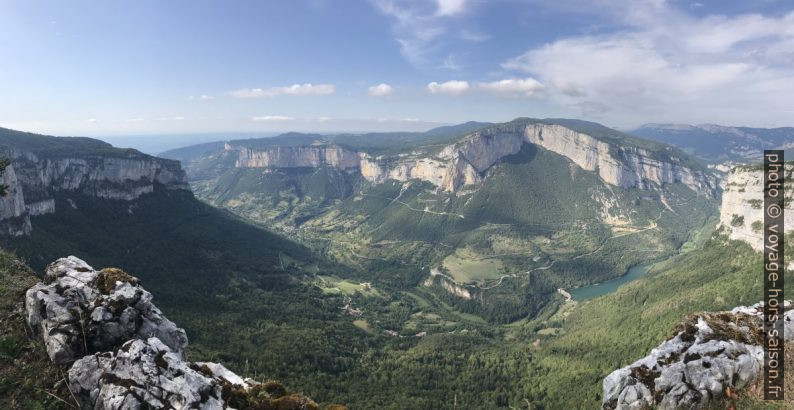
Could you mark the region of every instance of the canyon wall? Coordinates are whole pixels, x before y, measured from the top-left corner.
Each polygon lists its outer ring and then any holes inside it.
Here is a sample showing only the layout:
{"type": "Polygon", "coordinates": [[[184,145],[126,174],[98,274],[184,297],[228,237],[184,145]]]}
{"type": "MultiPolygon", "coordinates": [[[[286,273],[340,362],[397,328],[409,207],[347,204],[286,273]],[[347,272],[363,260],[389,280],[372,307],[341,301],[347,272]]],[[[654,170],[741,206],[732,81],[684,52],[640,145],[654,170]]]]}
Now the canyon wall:
{"type": "Polygon", "coordinates": [[[585,170],[596,172],[605,183],[626,188],[651,189],[653,185],[680,183],[709,198],[717,194],[717,183],[715,178],[703,171],[685,166],[682,160],[671,155],[661,155],[639,148],[614,144],[560,125],[541,123],[508,123],[472,133],[457,142],[447,145],[437,152],[415,152],[389,156],[375,156],[335,146],[274,147],[258,150],[226,144],[226,151],[237,153],[236,167],[313,167],[327,165],[350,171],[359,171],[363,177],[374,183],[381,183],[390,179],[400,181],[418,179],[429,182],[446,192],[456,192],[465,186],[480,183],[484,172],[504,157],[518,153],[524,143],[530,143],[564,156],[585,170]]]}
{"type": "Polygon", "coordinates": [[[612,185],[630,188],[649,189],[651,183],[660,185],[681,182],[696,192],[711,196],[716,193],[717,184],[716,179],[702,171],[695,170],[682,164],[680,159],[670,155],[663,160],[655,158],[654,153],[644,149],[612,144],[583,133],[577,132],[559,125],[531,124],[526,127],[525,132],[526,140],[549,150],[565,156],[584,169],[598,172],[601,179],[612,185]]]}
{"type": "MultiPolygon", "coordinates": [[[[748,243],[757,251],[763,251],[763,180],[764,176],[763,169],[759,166],[754,167],[736,167],[728,174],[724,184],[724,188],[720,210],[720,226],[727,231],[731,239],[740,240],[748,243]]],[[[784,216],[784,224],[788,232],[794,229],[794,210],[787,207],[784,216]]],[[[786,203],[790,204],[794,194],[794,184],[788,182],[785,191],[786,203]]],[[[786,179],[790,181],[794,171],[794,164],[786,164],[785,171],[786,179]]]]}
{"type": "Polygon", "coordinates": [[[178,161],[156,158],[133,151],[119,151],[103,155],[87,153],[83,156],[44,156],[28,151],[5,147],[0,149],[0,157],[9,158],[12,162],[6,169],[0,182],[8,187],[8,194],[0,199],[0,231],[15,236],[30,233],[30,217],[56,212],[54,195],[59,192],[73,193],[106,199],[130,201],[154,191],[156,184],[170,190],[189,189],[187,178],[178,161]]]}
{"type": "Polygon", "coordinates": [[[278,146],[263,150],[256,150],[244,147],[225,144],[225,151],[238,151],[239,155],[235,167],[264,167],[283,168],[306,167],[317,167],[326,165],[341,169],[348,169],[359,168],[360,159],[358,153],[354,151],[335,146],[278,146]]]}

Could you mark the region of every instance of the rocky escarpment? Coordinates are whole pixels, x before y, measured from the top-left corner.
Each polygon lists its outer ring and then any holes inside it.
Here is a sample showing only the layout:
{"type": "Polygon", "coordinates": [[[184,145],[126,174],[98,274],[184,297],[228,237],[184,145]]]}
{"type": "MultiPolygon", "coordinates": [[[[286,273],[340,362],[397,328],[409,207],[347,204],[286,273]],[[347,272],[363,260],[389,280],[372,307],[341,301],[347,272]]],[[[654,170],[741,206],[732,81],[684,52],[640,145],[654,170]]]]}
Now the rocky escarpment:
{"type": "MultiPolygon", "coordinates": [[[[746,242],[757,251],[763,250],[763,197],[763,180],[764,176],[763,169],[759,166],[751,167],[742,166],[734,168],[725,179],[720,214],[720,226],[729,233],[729,238],[746,242]]],[[[794,210],[787,208],[784,214],[784,225],[789,231],[794,229],[794,210]]],[[[786,203],[790,205],[790,201],[794,196],[794,185],[787,183],[785,190],[786,203]]],[[[786,178],[790,179],[794,173],[794,164],[785,164],[786,178]]]]}
{"type": "MultiPolygon", "coordinates": [[[[763,367],[763,302],[749,307],[738,307],[729,312],[704,313],[687,316],[678,327],[676,335],[652,350],[649,355],[608,375],[603,382],[603,409],[641,409],[650,408],[665,409],[698,408],[724,395],[727,390],[742,389],[758,378],[763,367]]],[[[788,310],[784,317],[784,333],[787,342],[794,341],[794,310],[788,310]]],[[[791,303],[786,300],[786,309],[791,309],[791,303]]]]}
{"type": "Polygon", "coordinates": [[[518,153],[524,143],[530,143],[564,156],[585,170],[596,172],[606,183],[627,188],[651,189],[655,185],[682,183],[699,193],[711,197],[715,195],[717,189],[716,180],[706,172],[688,167],[681,158],[666,154],[658,155],[646,149],[609,142],[561,125],[542,122],[517,121],[491,127],[468,135],[458,142],[445,146],[439,151],[421,151],[389,156],[375,156],[338,147],[317,145],[304,147],[273,147],[258,151],[247,148],[227,145],[226,151],[237,151],[236,167],[292,167],[328,165],[347,170],[358,170],[364,178],[375,183],[391,180],[404,181],[415,179],[426,181],[447,192],[455,192],[466,186],[479,183],[484,172],[504,157],[518,153]]]}
{"type": "Polygon", "coordinates": [[[13,165],[9,164],[5,168],[0,179],[0,184],[6,187],[6,195],[0,198],[0,232],[7,235],[16,236],[24,235],[29,233],[31,229],[31,225],[25,201],[23,190],[17,178],[13,165]]]}
{"type": "Polygon", "coordinates": [[[4,173],[2,183],[10,187],[8,195],[0,200],[0,229],[11,235],[21,235],[29,233],[31,228],[30,217],[56,212],[54,196],[61,193],[86,195],[106,199],[131,201],[145,194],[153,192],[156,185],[173,190],[189,189],[186,175],[177,161],[156,158],[131,150],[108,149],[106,153],[88,153],[62,156],[49,153],[43,154],[7,146],[0,148],[0,157],[10,158],[11,162],[4,173]]]}
{"type": "Polygon", "coordinates": [[[696,192],[713,197],[717,188],[716,179],[702,171],[693,169],[683,164],[681,158],[666,155],[659,159],[649,150],[636,147],[611,144],[587,134],[575,131],[560,125],[530,124],[525,128],[525,136],[528,141],[569,158],[583,169],[597,172],[601,179],[612,185],[630,188],[649,189],[654,184],[682,183],[696,192]]]}
{"type": "Polygon", "coordinates": [[[300,395],[289,395],[281,385],[272,382],[263,384],[239,376],[217,363],[185,362],[187,339],[184,331],[166,318],[152,302],[152,296],[139,285],[137,279],[117,269],[96,270],[78,258],[67,257],[50,264],[46,271],[45,283],[38,283],[27,291],[25,304],[28,326],[43,338],[48,354],[54,363],[68,366],[67,379],[70,391],[81,407],[87,409],[169,409],[178,408],[220,409],[233,408],[292,409],[317,409],[315,402],[300,395]]]}
{"type": "Polygon", "coordinates": [[[223,148],[227,151],[235,151],[239,152],[235,167],[266,167],[281,168],[310,167],[314,168],[326,165],[345,170],[360,168],[360,160],[357,152],[336,146],[278,146],[263,150],[256,150],[240,146],[231,145],[227,143],[223,148]]]}

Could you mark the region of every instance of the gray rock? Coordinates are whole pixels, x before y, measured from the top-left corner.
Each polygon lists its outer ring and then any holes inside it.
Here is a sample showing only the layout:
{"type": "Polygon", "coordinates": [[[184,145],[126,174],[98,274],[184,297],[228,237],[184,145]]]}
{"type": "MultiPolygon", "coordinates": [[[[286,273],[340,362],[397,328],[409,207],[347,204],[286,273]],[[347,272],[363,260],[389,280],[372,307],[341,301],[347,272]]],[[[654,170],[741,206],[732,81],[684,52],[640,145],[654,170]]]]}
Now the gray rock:
{"type": "Polygon", "coordinates": [[[184,361],[179,353],[173,351],[157,338],[153,337],[146,340],[139,339],[128,341],[115,353],[109,352],[90,355],[76,361],[68,372],[69,386],[85,407],[97,410],[154,408],[199,409],[226,409],[227,405],[224,399],[224,388],[233,387],[247,389],[258,384],[249,380],[244,380],[221,365],[213,363],[206,364],[202,363],[191,364],[184,361]]]}
{"type": "MultiPolygon", "coordinates": [[[[763,349],[758,338],[762,327],[763,302],[752,306],[736,308],[729,312],[703,313],[685,318],[677,335],[651,351],[649,355],[628,366],[614,371],[604,379],[602,408],[607,409],[639,409],[643,408],[676,409],[699,408],[713,399],[721,397],[727,388],[741,389],[751,383],[760,375],[763,365],[763,349]]],[[[794,340],[794,308],[784,315],[785,340],[794,340]]],[[[791,303],[786,301],[786,307],[790,309],[791,303]]]]}
{"type": "Polygon", "coordinates": [[[162,315],[161,311],[152,304],[152,295],[137,284],[138,280],[117,270],[97,271],[80,259],[71,256],[57,260],[46,268],[46,278],[48,284],[39,283],[27,291],[25,301],[28,324],[33,330],[42,334],[50,359],[57,364],[67,364],[87,354],[108,351],[131,339],[157,337],[175,352],[182,355],[187,345],[187,338],[184,331],[162,315]]]}

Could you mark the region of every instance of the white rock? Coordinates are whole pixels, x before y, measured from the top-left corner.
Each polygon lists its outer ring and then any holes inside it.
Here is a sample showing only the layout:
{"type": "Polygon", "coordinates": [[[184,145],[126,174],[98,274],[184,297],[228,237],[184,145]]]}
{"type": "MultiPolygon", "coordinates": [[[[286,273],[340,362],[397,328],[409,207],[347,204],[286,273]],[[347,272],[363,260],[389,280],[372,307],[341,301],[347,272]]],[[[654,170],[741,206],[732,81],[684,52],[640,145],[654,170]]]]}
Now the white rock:
{"type": "MultiPolygon", "coordinates": [[[[614,371],[604,378],[602,408],[609,409],[655,408],[662,409],[697,408],[723,395],[726,387],[741,389],[754,381],[760,375],[763,365],[763,347],[757,344],[756,331],[763,326],[763,302],[747,307],[738,307],[729,312],[705,313],[686,319],[683,331],[651,351],[649,355],[636,361],[630,365],[614,371]]],[[[794,308],[784,314],[785,340],[794,340],[794,308]]],[[[791,302],[785,301],[784,306],[791,307],[791,302]]]]}
{"type": "Polygon", "coordinates": [[[59,364],[69,363],[88,353],[108,351],[132,338],[158,337],[177,353],[182,354],[187,345],[187,338],[184,331],[162,315],[159,309],[151,303],[151,294],[136,284],[118,281],[109,294],[103,294],[97,282],[105,273],[94,269],[79,258],[72,256],[55,261],[46,268],[46,275],[49,284],[38,284],[27,291],[25,303],[28,323],[33,330],[42,333],[50,359],[59,364]]]}
{"type": "Polygon", "coordinates": [[[95,409],[141,409],[146,408],[163,409],[167,408],[186,409],[224,409],[228,407],[223,398],[223,385],[234,385],[246,389],[256,384],[247,382],[221,365],[213,363],[202,363],[192,364],[184,361],[179,353],[173,351],[156,337],[143,340],[137,339],[126,342],[115,354],[110,352],[86,356],[75,362],[68,372],[69,387],[83,404],[95,409]]]}

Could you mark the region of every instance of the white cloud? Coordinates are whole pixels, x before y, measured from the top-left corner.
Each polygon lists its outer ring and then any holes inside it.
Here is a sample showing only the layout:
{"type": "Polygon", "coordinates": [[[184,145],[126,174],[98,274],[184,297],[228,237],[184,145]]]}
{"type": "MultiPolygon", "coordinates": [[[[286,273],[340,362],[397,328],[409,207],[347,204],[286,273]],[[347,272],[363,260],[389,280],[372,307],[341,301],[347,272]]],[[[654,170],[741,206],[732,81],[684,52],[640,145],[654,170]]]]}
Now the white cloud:
{"type": "Polygon", "coordinates": [[[423,123],[432,124],[433,122],[426,121],[416,118],[411,117],[401,118],[392,118],[383,117],[375,119],[379,123],[423,123]]]}
{"type": "Polygon", "coordinates": [[[395,91],[393,87],[385,83],[382,83],[375,86],[368,87],[368,95],[378,97],[391,95],[395,91]]]}
{"type": "Polygon", "coordinates": [[[482,83],[478,83],[478,87],[483,90],[491,92],[495,94],[511,96],[523,95],[528,96],[532,96],[543,90],[544,86],[534,78],[529,77],[524,79],[514,78],[500,80],[498,81],[482,83]]]}
{"type": "MultiPolygon", "coordinates": [[[[467,2],[463,0],[438,0],[434,2],[409,0],[370,0],[379,11],[393,20],[392,29],[395,40],[399,45],[400,51],[404,58],[414,65],[421,66],[428,65],[437,66],[442,58],[455,48],[454,41],[446,40],[464,39],[471,41],[482,39],[487,35],[476,31],[476,26],[473,31],[461,30],[461,17],[472,13],[467,13],[467,2]]],[[[474,23],[469,23],[465,26],[474,26],[474,23]]]]}
{"type": "Polygon", "coordinates": [[[230,95],[236,98],[256,98],[271,97],[283,95],[301,96],[322,95],[327,95],[335,93],[335,86],[331,84],[316,84],[307,83],[303,84],[294,84],[289,86],[279,87],[242,89],[229,92],[230,95]]]}
{"type": "Polygon", "coordinates": [[[529,74],[547,86],[543,93],[559,103],[579,108],[588,113],[607,115],[609,121],[630,125],[645,121],[663,118],[694,122],[706,121],[732,123],[777,123],[791,116],[790,108],[794,103],[794,13],[776,17],[758,15],[712,16],[698,19],[682,13],[660,0],[653,2],[637,2],[638,6],[626,12],[623,17],[628,28],[611,34],[574,36],[557,40],[532,49],[503,63],[503,69],[529,74]],[[642,23],[632,18],[640,15],[642,23]]]}
{"type": "Polygon", "coordinates": [[[91,119],[87,119],[86,122],[91,123],[95,123],[99,122],[99,120],[95,118],[89,118],[91,119]]]}
{"type": "Polygon", "coordinates": [[[132,118],[124,120],[124,122],[133,123],[142,122],[145,120],[142,118],[132,118]]]}
{"type": "Polygon", "coordinates": [[[466,81],[453,80],[442,83],[432,82],[427,85],[428,91],[432,94],[442,94],[455,96],[460,95],[468,91],[470,87],[469,83],[466,81]]]}
{"type": "Polygon", "coordinates": [[[460,65],[454,55],[448,55],[443,61],[441,67],[447,69],[455,71],[459,71],[463,68],[461,64],[460,65]]]}
{"type": "Polygon", "coordinates": [[[283,121],[291,121],[295,119],[293,118],[288,116],[274,115],[268,115],[266,116],[255,116],[250,119],[253,121],[260,122],[283,121]]]}
{"type": "Polygon", "coordinates": [[[490,36],[484,33],[476,31],[471,31],[467,29],[462,29],[459,34],[462,39],[473,42],[483,42],[489,40],[490,36]]]}
{"type": "Polygon", "coordinates": [[[437,10],[436,14],[441,16],[452,15],[462,13],[465,9],[466,0],[436,0],[437,4],[437,10]]]}

